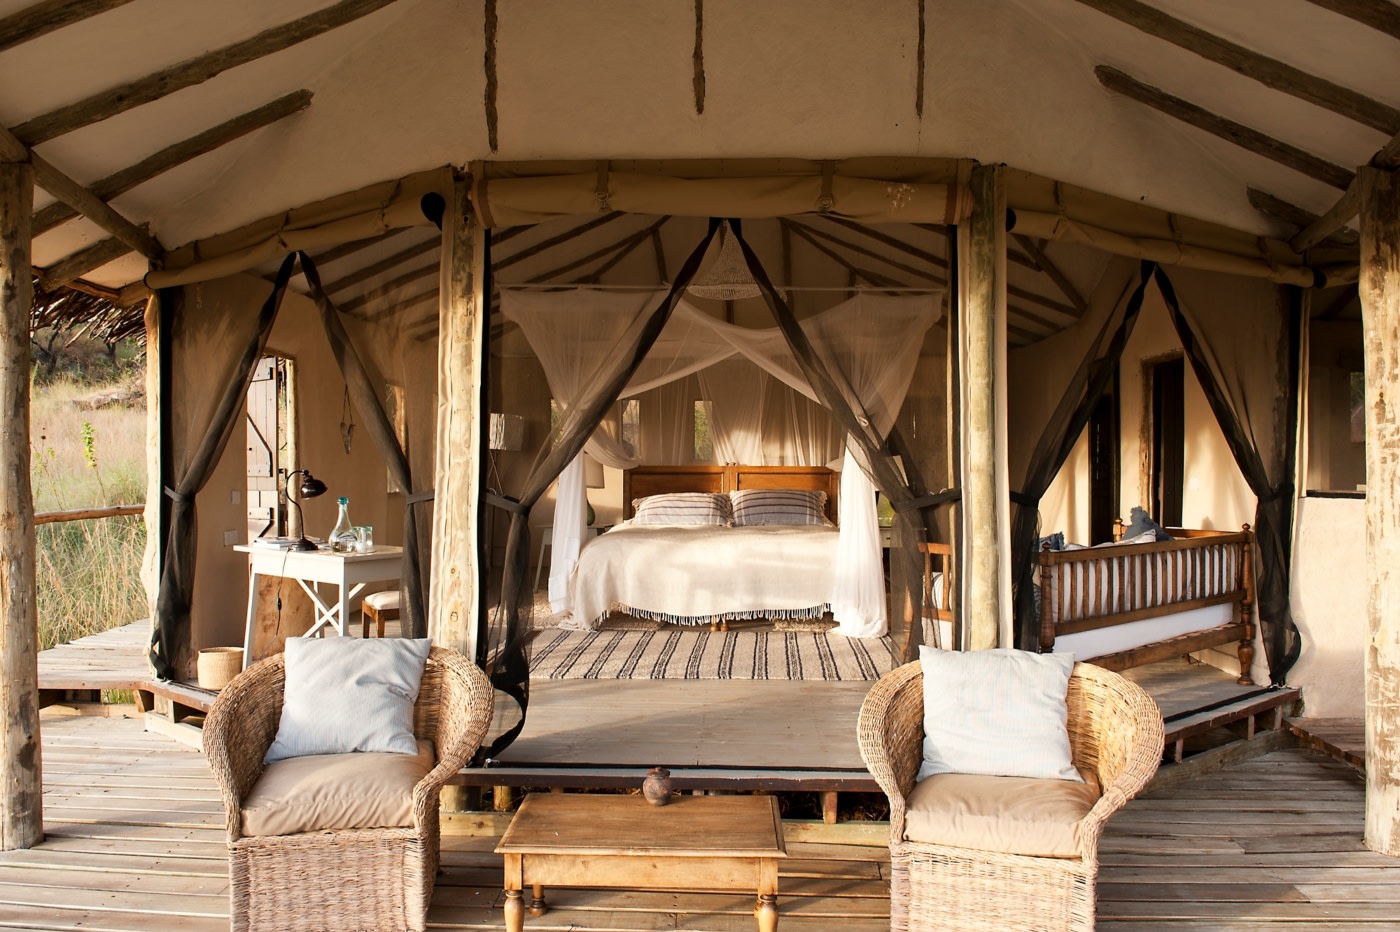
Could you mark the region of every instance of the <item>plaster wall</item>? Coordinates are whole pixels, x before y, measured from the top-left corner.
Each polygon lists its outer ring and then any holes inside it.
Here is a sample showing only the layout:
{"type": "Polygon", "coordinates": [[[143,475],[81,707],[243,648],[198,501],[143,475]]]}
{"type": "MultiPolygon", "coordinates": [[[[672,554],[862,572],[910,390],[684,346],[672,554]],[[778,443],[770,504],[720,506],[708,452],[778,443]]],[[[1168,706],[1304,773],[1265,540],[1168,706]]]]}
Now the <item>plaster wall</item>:
{"type": "MultiPolygon", "coordinates": [[[[357,432],[347,455],[340,438],[344,383],[325,338],[316,309],[306,297],[288,291],[268,342],[268,351],[291,357],[295,362],[298,393],[297,429],[301,463],[328,485],[327,494],[303,503],[307,534],[324,538],[334,524],[337,512],[336,496],[349,496],[352,521],[375,527],[376,544],[401,544],[402,496],[387,493],[386,469],[365,434],[357,432]]],[[[198,525],[196,576],[192,610],[192,641],[194,648],[243,644],[247,601],[247,557],[224,543],[225,531],[235,531],[237,543],[246,543],[246,447],[244,430],[240,421],[205,488],[197,495],[198,525]]],[[[246,275],[193,286],[202,289],[202,307],[211,308],[225,302],[261,304],[270,288],[267,283],[246,275]]],[[[215,385],[177,387],[175,394],[196,389],[217,390],[215,385]]],[[[299,591],[289,586],[283,596],[301,598],[299,591]]],[[[355,411],[357,424],[364,418],[355,411]]]]}
{"type": "Polygon", "coordinates": [[[1365,500],[1304,497],[1297,502],[1291,599],[1292,612],[1302,637],[1302,654],[1289,676],[1289,684],[1304,688],[1304,716],[1361,718],[1365,713],[1365,682],[1364,659],[1368,641],[1367,614],[1365,500]]]}

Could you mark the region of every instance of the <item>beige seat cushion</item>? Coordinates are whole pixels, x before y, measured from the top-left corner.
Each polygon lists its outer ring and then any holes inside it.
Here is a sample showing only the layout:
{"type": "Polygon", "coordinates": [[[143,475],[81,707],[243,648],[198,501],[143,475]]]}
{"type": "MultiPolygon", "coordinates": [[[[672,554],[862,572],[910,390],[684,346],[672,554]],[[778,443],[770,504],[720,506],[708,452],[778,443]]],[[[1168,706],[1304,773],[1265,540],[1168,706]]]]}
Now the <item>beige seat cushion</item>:
{"type": "Polygon", "coordinates": [[[286,835],[323,830],[411,826],[412,822],[412,789],[434,766],[433,743],[419,739],[417,755],[388,752],[360,752],[287,758],[268,765],[241,809],[243,835],[248,836],[286,835]]]}
{"type": "Polygon", "coordinates": [[[1078,856],[1077,824],[1092,807],[1100,795],[1096,779],[1082,783],[1062,780],[946,773],[933,775],[917,783],[908,800],[905,837],[911,841],[1030,856],[1071,858],[1078,856]]]}

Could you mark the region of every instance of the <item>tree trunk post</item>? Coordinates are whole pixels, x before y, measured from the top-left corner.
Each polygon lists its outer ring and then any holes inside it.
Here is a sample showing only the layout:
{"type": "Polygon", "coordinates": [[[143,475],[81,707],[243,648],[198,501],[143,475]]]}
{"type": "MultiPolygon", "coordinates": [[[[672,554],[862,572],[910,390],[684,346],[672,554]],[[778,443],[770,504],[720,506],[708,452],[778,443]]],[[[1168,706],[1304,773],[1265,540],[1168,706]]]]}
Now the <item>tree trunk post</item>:
{"type": "Polygon", "coordinates": [[[30,472],[30,323],[33,297],[30,251],[34,174],[29,163],[0,163],[0,400],[0,459],[0,641],[0,704],[5,722],[0,734],[0,851],[29,848],[43,839],[41,757],[37,655],[38,638],[35,587],[36,542],[30,472]]]}
{"type": "Polygon", "coordinates": [[[484,245],[470,200],[470,178],[456,176],[443,219],[439,296],[440,312],[435,499],[433,513],[433,554],[430,584],[428,630],[435,644],[456,650],[470,658],[475,658],[481,579],[478,539],[479,465],[481,461],[482,357],[487,306],[482,290],[485,282],[484,245]]]}
{"type": "Polygon", "coordinates": [[[1003,620],[1002,602],[1004,497],[998,490],[998,475],[1005,473],[1004,411],[1005,387],[997,361],[1005,336],[1005,191],[999,166],[976,166],[970,175],[974,204],[972,216],[959,228],[960,365],[963,396],[962,413],[962,461],[964,532],[962,568],[962,609],[969,650],[997,647],[1003,620]]]}
{"type": "Polygon", "coordinates": [[[1365,402],[1366,522],[1369,644],[1366,654],[1366,813],[1364,841],[1370,849],[1393,856],[1400,855],[1400,180],[1395,172],[1366,167],[1361,169],[1361,244],[1359,291],[1363,310],[1365,402]]]}

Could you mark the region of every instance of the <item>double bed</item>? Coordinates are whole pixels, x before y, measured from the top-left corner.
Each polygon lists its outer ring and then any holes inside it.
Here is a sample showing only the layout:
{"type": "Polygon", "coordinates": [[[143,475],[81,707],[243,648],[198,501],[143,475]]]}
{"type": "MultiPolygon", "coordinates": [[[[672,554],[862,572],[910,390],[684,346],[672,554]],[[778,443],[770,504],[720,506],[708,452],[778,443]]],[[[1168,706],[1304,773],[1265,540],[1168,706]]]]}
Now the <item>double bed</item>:
{"type": "Polygon", "coordinates": [[[742,619],[818,619],[829,610],[837,562],[837,474],[825,467],[751,466],[638,467],[624,473],[623,500],[625,523],[592,540],[581,552],[572,587],[574,618],[593,628],[612,611],[673,624],[715,626],[742,619]],[[645,525],[634,522],[634,504],[650,497],[686,493],[718,494],[754,490],[821,492],[827,523],[810,525],[706,526],[645,525]]]}

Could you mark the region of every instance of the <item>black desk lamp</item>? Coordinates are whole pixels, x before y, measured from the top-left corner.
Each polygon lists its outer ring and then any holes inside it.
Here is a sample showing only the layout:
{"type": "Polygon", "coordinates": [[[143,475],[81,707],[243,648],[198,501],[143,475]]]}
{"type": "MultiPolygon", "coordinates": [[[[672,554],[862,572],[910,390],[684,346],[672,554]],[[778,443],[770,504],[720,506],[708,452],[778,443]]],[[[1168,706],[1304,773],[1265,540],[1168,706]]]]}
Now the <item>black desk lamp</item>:
{"type": "Polygon", "coordinates": [[[284,486],[284,493],[289,503],[295,506],[297,510],[301,535],[288,549],[293,551],[306,552],[319,550],[318,545],[305,536],[304,515],[298,499],[318,497],[328,491],[325,483],[317,479],[306,469],[297,469],[287,475],[284,486]],[[299,494],[294,498],[292,494],[292,478],[300,474],[303,478],[297,489],[299,494]]]}

